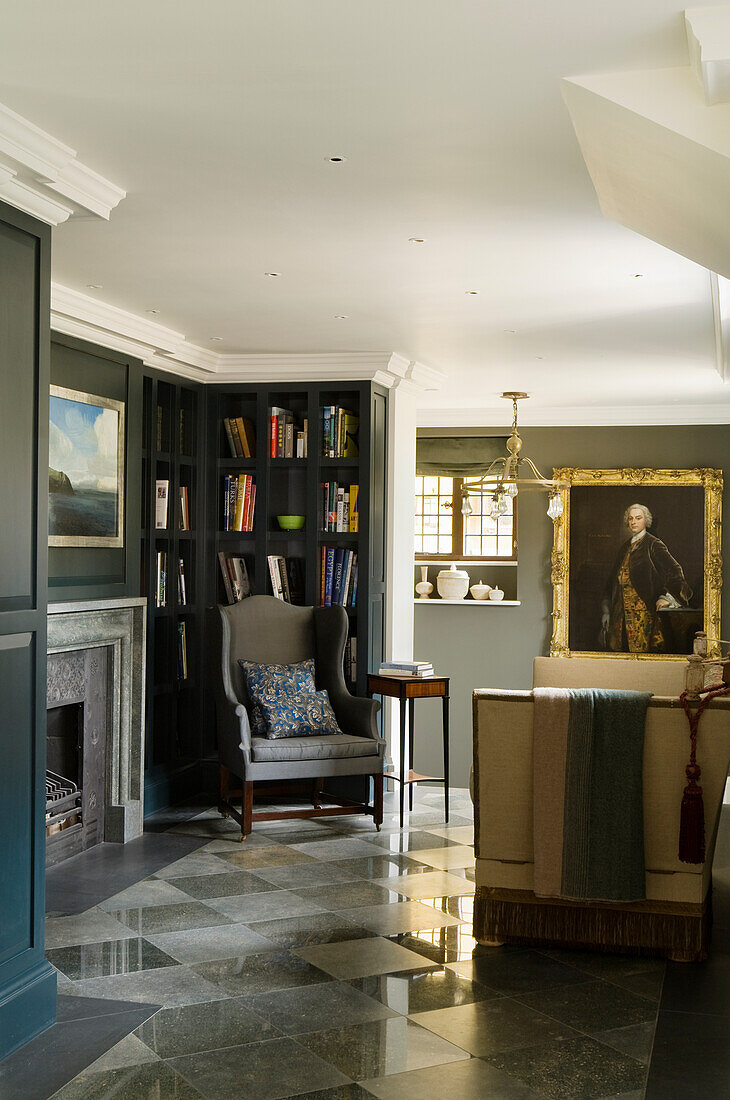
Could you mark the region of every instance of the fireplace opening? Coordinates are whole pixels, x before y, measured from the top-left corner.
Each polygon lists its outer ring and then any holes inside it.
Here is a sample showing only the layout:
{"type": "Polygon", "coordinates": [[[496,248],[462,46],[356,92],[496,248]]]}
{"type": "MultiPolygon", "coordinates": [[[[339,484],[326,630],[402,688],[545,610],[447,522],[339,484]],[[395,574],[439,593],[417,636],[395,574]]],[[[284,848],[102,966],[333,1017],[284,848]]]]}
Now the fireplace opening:
{"type": "Polygon", "coordinates": [[[47,713],[46,804],[46,838],[54,837],[67,830],[81,832],[82,820],[83,745],[83,703],[72,703],[50,708],[47,713]]]}

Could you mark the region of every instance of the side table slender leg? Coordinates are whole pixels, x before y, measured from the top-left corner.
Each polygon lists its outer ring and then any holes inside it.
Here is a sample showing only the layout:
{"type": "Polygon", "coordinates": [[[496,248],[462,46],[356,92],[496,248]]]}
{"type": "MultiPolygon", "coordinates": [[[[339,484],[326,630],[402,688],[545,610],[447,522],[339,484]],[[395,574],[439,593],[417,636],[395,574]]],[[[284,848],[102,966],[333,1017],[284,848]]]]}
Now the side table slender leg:
{"type": "MultiPolygon", "coordinates": [[[[409,706],[408,717],[409,741],[409,748],[408,761],[409,769],[413,770],[414,738],[414,727],[415,699],[411,698],[408,702],[409,706]]],[[[409,810],[413,811],[413,783],[409,783],[409,810]]]]}
{"type": "Polygon", "coordinates": [[[406,715],[406,700],[403,694],[400,699],[400,789],[399,794],[400,826],[402,830],[404,821],[404,797],[405,775],[405,737],[406,715]]]}
{"type": "Polygon", "coordinates": [[[444,695],[442,702],[443,707],[442,716],[443,745],[444,761],[444,796],[445,822],[448,823],[449,817],[449,695],[444,695]]]}

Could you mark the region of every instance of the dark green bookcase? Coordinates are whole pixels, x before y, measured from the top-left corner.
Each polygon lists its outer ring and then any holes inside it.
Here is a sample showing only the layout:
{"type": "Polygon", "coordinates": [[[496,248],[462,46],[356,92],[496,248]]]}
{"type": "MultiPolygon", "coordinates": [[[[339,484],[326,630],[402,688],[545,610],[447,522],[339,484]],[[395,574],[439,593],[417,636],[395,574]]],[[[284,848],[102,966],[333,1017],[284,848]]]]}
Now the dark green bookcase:
{"type": "Polygon", "coordinates": [[[204,614],[202,555],[205,509],[205,428],[203,387],[172,375],[145,368],[143,387],[143,428],[141,524],[140,537],[142,594],[148,599],[145,764],[145,813],[150,813],[201,789],[203,642],[204,614]],[[155,528],[155,487],[157,479],[169,481],[167,528],[155,528]],[[167,597],[165,607],[156,607],[157,551],[167,554],[167,597]],[[181,679],[178,672],[178,627],[185,623],[187,654],[187,678],[181,679]],[[190,530],[180,530],[180,486],[188,489],[190,530]],[[183,606],[178,593],[178,560],[183,559],[187,600],[183,606]]]}
{"type": "Polygon", "coordinates": [[[227,603],[217,554],[222,550],[244,556],[254,594],[272,594],[267,557],[273,555],[299,559],[304,581],[304,603],[318,605],[320,592],[320,553],[322,545],[348,547],[358,553],[358,591],[356,608],[348,612],[351,637],[357,637],[357,675],[352,691],[365,695],[367,674],[382,657],[384,628],[386,449],[387,391],[373,382],[344,382],[207,385],[207,432],[209,457],[205,562],[206,604],[227,603]],[[357,534],[328,534],[318,529],[320,483],[330,480],[359,484],[359,530],[357,534]],[[358,458],[322,458],[320,408],[329,405],[341,406],[360,416],[358,458]],[[225,475],[250,471],[256,479],[256,501],[252,533],[223,531],[223,486],[225,475]],[[272,405],[292,410],[300,423],[308,419],[307,459],[269,457],[269,418],[272,405]],[[256,427],[256,457],[252,460],[232,458],[223,421],[225,417],[249,417],[256,427]],[[280,531],[276,517],[283,514],[305,515],[305,528],[300,531],[280,531]]]}

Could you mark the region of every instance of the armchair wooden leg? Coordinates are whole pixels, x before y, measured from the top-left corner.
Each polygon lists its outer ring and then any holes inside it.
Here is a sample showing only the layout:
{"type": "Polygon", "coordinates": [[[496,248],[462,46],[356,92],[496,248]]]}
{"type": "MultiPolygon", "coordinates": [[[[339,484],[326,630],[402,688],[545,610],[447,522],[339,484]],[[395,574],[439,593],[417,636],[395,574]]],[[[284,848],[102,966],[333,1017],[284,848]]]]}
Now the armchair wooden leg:
{"type": "Polygon", "coordinates": [[[313,807],[317,809],[321,808],[321,795],[323,790],[324,782],[324,778],[314,779],[312,785],[312,799],[313,807]]]}
{"type": "Polygon", "coordinates": [[[381,830],[383,819],[383,792],[384,778],[382,774],[373,775],[374,789],[373,817],[377,831],[381,830]]]}
{"type": "Polygon", "coordinates": [[[242,819],[240,841],[244,841],[250,833],[252,829],[253,807],[253,782],[244,780],[242,784],[242,819]]]}
{"type": "Polygon", "coordinates": [[[227,808],[227,804],[229,800],[229,771],[224,765],[220,765],[219,770],[219,797],[218,810],[224,818],[229,818],[229,812],[227,808]]]}

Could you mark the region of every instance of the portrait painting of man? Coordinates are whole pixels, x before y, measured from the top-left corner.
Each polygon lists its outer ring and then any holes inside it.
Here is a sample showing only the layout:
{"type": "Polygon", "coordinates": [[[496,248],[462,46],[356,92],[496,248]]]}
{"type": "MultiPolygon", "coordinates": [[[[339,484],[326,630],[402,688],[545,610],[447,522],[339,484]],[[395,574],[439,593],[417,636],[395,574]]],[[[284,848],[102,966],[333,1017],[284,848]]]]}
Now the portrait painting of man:
{"type": "Polygon", "coordinates": [[[555,626],[551,651],[555,655],[578,653],[613,655],[682,655],[691,653],[696,631],[712,633],[719,618],[719,584],[709,592],[705,565],[716,558],[710,552],[717,538],[716,557],[719,562],[719,515],[722,481],[719,471],[568,471],[555,471],[570,476],[572,484],[563,490],[565,514],[557,524],[553,567],[555,626]],[[717,509],[717,524],[707,525],[706,520],[717,509]],[[711,489],[705,483],[704,474],[713,475],[711,489]],[[707,620],[710,607],[712,623],[707,620]]]}

